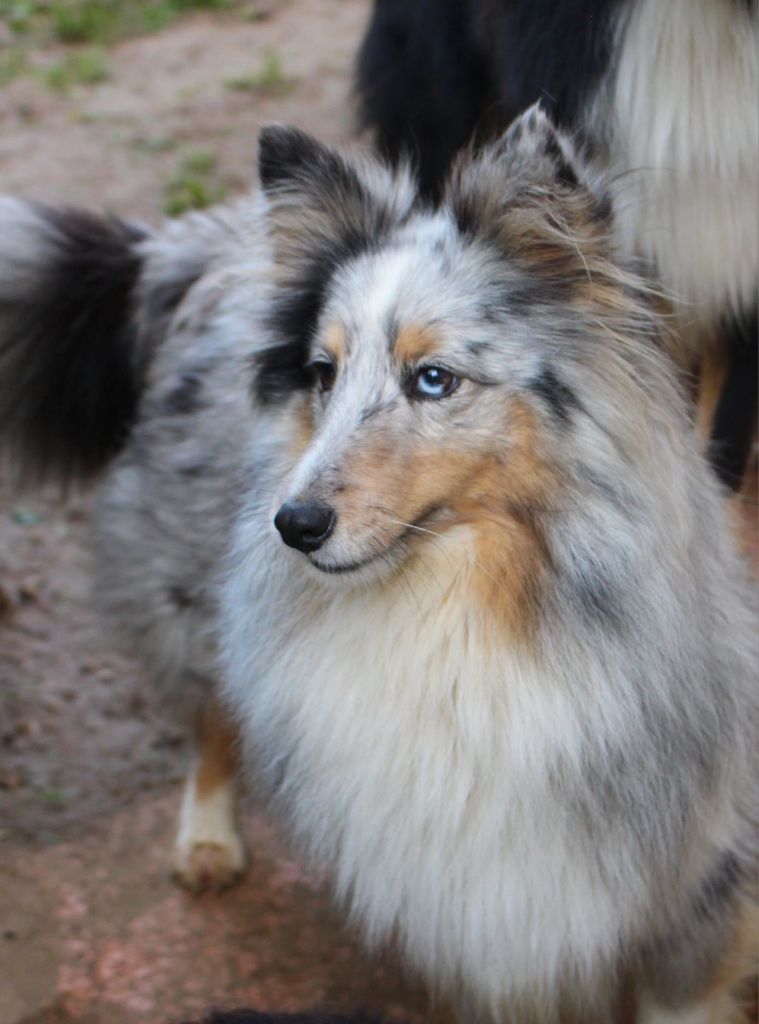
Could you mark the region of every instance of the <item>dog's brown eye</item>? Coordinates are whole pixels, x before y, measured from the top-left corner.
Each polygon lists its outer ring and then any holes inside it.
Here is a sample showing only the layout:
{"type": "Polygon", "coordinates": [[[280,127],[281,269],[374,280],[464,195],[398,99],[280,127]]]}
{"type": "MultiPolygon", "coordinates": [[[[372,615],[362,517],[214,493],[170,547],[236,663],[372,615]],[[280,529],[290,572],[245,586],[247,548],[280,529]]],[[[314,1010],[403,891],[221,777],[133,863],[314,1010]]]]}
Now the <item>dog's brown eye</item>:
{"type": "Polygon", "coordinates": [[[454,392],[460,384],[460,379],[450,371],[438,366],[425,366],[418,369],[412,380],[411,397],[427,399],[438,399],[446,397],[454,392]]]}
{"type": "Polygon", "coordinates": [[[311,374],[313,379],[320,391],[327,392],[331,390],[335,382],[336,374],[336,367],[330,360],[322,359],[317,359],[308,364],[307,369],[311,374]]]}

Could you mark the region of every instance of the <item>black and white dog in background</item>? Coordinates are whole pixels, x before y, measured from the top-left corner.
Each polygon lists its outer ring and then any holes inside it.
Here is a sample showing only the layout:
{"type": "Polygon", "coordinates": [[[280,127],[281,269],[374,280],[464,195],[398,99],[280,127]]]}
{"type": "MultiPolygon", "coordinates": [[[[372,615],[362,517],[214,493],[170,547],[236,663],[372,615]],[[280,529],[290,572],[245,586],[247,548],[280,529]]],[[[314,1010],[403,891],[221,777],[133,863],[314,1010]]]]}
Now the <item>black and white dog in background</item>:
{"type": "Polygon", "coordinates": [[[556,122],[571,133],[611,175],[617,239],[625,251],[642,256],[654,266],[663,285],[677,300],[678,359],[690,370],[701,370],[701,418],[712,439],[712,460],[724,484],[738,487],[755,437],[757,401],[757,283],[759,279],[759,14],[756,0],[375,0],[374,15],[359,58],[358,88],[364,125],[374,129],[380,149],[394,160],[408,154],[418,166],[423,190],[437,196],[455,153],[474,136],[489,136],[538,99],[556,122]]]}

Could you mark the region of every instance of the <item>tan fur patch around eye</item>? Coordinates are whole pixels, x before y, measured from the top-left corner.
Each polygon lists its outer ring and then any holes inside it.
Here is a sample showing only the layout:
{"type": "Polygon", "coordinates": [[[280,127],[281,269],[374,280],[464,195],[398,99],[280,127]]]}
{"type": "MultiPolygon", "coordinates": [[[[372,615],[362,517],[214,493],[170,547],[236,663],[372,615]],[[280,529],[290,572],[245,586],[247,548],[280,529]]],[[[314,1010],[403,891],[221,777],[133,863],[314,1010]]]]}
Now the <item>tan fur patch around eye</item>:
{"type": "Polygon", "coordinates": [[[344,359],[347,351],[347,340],[345,328],[341,323],[333,323],[328,325],[323,334],[322,341],[324,347],[335,359],[338,363],[344,359]]]}
{"type": "Polygon", "coordinates": [[[441,345],[441,339],[431,326],[420,326],[410,325],[402,328],[397,335],[393,347],[393,353],[396,360],[399,364],[411,364],[418,363],[440,351],[441,345]]]}

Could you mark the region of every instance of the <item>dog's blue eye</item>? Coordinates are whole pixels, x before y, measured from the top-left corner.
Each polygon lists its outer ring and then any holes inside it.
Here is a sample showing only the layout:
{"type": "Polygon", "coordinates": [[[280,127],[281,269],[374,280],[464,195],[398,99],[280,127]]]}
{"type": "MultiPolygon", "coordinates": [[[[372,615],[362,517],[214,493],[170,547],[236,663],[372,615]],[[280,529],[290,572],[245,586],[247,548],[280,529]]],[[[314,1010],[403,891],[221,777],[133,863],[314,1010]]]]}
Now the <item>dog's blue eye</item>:
{"type": "Polygon", "coordinates": [[[427,366],[419,369],[413,379],[412,396],[417,398],[438,399],[445,397],[453,393],[460,384],[460,380],[451,372],[441,367],[435,366],[427,366]]]}
{"type": "Polygon", "coordinates": [[[308,364],[306,368],[310,373],[314,381],[322,392],[326,392],[331,390],[335,382],[336,374],[336,367],[330,360],[324,359],[317,359],[308,364]]]}

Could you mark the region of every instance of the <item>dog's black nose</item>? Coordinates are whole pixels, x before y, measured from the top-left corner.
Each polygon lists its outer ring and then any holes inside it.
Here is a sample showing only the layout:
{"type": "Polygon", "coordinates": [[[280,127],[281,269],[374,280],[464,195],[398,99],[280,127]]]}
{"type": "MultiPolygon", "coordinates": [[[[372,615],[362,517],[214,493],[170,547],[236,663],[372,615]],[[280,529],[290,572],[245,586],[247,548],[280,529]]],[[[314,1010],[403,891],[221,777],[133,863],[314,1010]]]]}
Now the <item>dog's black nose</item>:
{"type": "Polygon", "coordinates": [[[336,513],[330,508],[313,501],[305,502],[287,502],[279,510],[274,519],[274,524],[286,545],[306,553],[315,551],[323,545],[333,532],[337,518],[336,513]]]}

